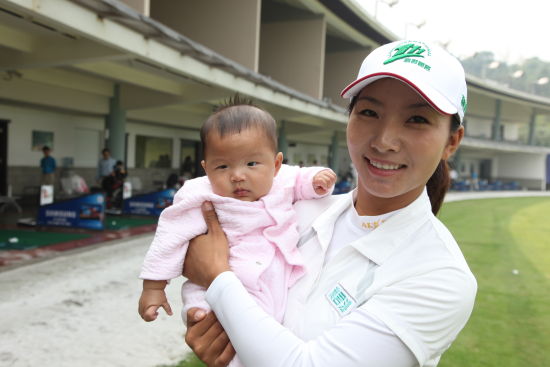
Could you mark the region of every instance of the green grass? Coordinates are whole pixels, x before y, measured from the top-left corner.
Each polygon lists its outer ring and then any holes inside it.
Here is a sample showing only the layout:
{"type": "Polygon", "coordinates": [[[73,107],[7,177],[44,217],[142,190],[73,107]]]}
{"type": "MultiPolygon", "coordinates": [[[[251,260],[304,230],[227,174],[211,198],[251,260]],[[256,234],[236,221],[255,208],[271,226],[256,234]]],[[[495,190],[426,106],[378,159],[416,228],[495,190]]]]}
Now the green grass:
{"type": "MultiPolygon", "coordinates": [[[[442,357],[439,367],[476,367],[480,366],[495,367],[550,367],[550,198],[509,198],[463,201],[444,204],[440,217],[454,235],[478,281],[478,292],[474,309],[471,319],[449,350],[442,357]],[[513,274],[514,268],[519,273],[513,274]]],[[[202,366],[196,362],[183,361],[176,367],[195,367],[202,366]]]]}
{"type": "Polygon", "coordinates": [[[178,364],[174,365],[167,365],[157,366],[160,367],[206,367],[206,365],[199,360],[194,354],[190,354],[187,358],[179,362],[178,364]]]}
{"type": "Polygon", "coordinates": [[[501,366],[505,367],[526,366],[550,366],[550,277],[550,198],[511,198],[479,200],[447,203],[443,207],[440,218],[453,233],[478,281],[478,293],[473,314],[469,322],[452,346],[443,356],[439,367],[475,366],[501,366]],[[512,273],[515,268],[519,274],[512,273]]]}
{"type": "Polygon", "coordinates": [[[23,250],[41,247],[53,244],[82,239],[92,237],[88,234],[72,233],[61,233],[40,231],[40,232],[28,230],[0,230],[0,250],[23,250]]]}

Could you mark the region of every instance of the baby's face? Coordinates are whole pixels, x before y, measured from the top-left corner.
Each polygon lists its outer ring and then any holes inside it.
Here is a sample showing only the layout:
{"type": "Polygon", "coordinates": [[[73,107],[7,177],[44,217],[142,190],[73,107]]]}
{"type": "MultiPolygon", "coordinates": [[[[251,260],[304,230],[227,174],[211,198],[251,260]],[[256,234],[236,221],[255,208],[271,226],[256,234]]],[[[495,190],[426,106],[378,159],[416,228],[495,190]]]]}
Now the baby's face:
{"type": "Polygon", "coordinates": [[[222,138],[217,132],[210,132],[207,137],[205,159],[202,164],[211,183],[214,193],[218,195],[245,201],[255,201],[264,196],[270,191],[274,177],[280,168],[283,154],[274,152],[268,139],[260,129],[249,129],[237,134],[226,135],[222,138]]]}

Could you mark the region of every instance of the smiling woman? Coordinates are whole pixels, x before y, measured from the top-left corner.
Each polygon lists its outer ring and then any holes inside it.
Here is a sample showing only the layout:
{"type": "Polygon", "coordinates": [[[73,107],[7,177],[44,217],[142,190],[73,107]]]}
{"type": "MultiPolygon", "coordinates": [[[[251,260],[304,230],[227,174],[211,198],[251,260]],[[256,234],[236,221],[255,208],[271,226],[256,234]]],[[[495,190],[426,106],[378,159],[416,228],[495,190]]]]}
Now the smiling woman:
{"type": "Polygon", "coordinates": [[[433,213],[437,213],[448,186],[446,161],[456,150],[463,136],[462,121],[466,107],[466,87],[464,71],[457,60],[439,47],[416,41],[399,41],[379,47],[369,54],[362,64],[358,77],[341,94],[351,99],[347,138],[349,153],[357,170],[358,184],[356,190],[348,194],[315,201],[302,201],[296,205],[301,236],[299,246],[307,272],[290,290],[282,325],[261,310],[247,294],[238,278],[228,269],[227,242],[213,209],[206,206],[204,213],[208,228],[208,234],[192,239],[186,258],[185,276],[207,289],[206,300],[215,312],[205,315],[190,309],[186,341],[209,366],[223,366],[232,356],[232,346],[246,366],[394,366],[435,366],[467,321],[472,310],[476,291],[476,282],[454,238],[433,213]]]}

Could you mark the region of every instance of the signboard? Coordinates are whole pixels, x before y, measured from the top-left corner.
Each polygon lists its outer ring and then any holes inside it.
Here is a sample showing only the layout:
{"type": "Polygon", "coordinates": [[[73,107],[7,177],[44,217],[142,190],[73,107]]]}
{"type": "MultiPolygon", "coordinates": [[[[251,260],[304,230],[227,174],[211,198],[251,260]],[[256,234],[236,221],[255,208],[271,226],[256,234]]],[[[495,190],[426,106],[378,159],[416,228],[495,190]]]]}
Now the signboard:
{"type": "Polygon", "coordinates": [[[37,218],[37,225],[42,226],[50,226],[73,227],[102,230],[104,226],[103,222],[105,213],[105,198],[103,193],[95,193],[64,201],[40,206],[37,218]]]}
{"type": "Polygon", "coordinates": [[[132,186],[131,182],[127,182],[125,181],[123,185],[123,198],[124,200],[130,198],[132,195],[132,186]]]}
{"type": "Polygon", "coordinates": [[[53,199],[54,187],[53,185],[42,185],[40,188],[40,206],[53,203],[53,199]]]}
{"type": "Polygon", "coordinates": [[[144,215],[159,216],[163,209],[171,205],[176,191],[175,189],[167,189],[161,191],[145,194],[134,196],[124,201],[124,206],[123,213],[125,214],[144,215]]]}

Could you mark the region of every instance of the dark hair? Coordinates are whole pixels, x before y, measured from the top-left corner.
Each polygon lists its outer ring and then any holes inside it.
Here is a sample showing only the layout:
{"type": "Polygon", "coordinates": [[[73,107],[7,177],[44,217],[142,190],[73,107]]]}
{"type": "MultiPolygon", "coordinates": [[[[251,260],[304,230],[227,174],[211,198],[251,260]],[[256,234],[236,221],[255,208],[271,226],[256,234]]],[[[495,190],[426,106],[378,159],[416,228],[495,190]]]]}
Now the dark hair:
{"type": "Polygon", "coordinates": [[[106,152],[110,153],[110,150],[108,148],[104,148],[102,151],[102,153],[106,153],[106,152]]]}
{"type": "MultiPolygon", "coordinates": [[[[430,199],[433,214],[437,215],[443,203],[444,198],[450,186],[451,181],[449,171],[449,163],[445,160],[441,160],[436,169],[426,184],[428,195],[430,199]]],[[[461,125],[460,119],[457,113],[451,117],[450,133],[453,133],[457,131],[461,125]]]]}
{"type": "MultiPolygon", "coordinates": [[[[426,184],[428,196],[429,196],[433,214],[435,215],[439,212],[445,196],[450,186],[450,178],[448,162],[445,160],[441,160],[436,168],[436,169],[426,184]]],[[[457,131],[461,125],[460,118],[457,113],[451,117],[450,133],[453,133],[457,131]]],[[[353,96],[348,107],[348,113],[350,115],[357,101],[357,96],[353,96]]]]}
{"type": "Polygon", "coordinates": [[[275,153],[277,149],[277,134],[276,123],[273,117],[266,111],[254,105],[250,100],[244,99],[236,95],[215,109],[213,114],[205,121],[200,131],[200,135],[202,146],[203,156],[206,156],[207,144],[207,138],[210,132],[214,131],[221,137],[228,135],[240,133],[241,131],[254,128],[262,130],[269,141],[272,149],[275,153]]]}
{"type": "Polygon", "coordinates": [[[42,152],[49,151],[51,150],[49,146],[45,145],[42,147],[42,151],[44,151],[42,152]]]}

